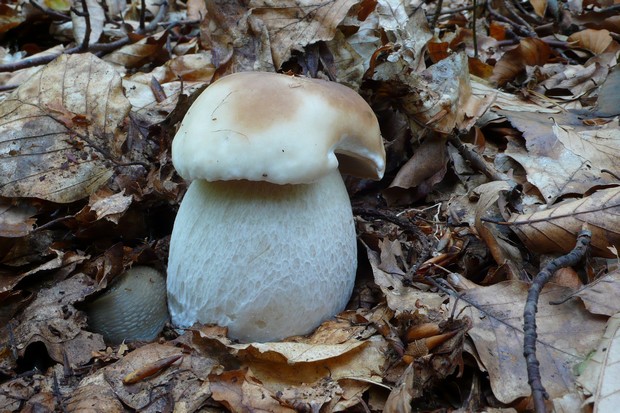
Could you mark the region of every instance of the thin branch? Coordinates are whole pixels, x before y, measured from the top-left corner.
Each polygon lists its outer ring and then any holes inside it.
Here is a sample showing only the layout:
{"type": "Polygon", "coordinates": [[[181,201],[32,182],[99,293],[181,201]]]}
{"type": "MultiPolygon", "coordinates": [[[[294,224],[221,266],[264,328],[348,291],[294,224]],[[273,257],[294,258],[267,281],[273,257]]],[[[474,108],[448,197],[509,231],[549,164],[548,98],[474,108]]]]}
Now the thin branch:
{"type": "Polygon", "coordinates": [[[528,376],[528,381],[532,390],[535,410],[538,413],[542,413],[546,412],[545,401],[549,397],[541,381],[540,368],[540,364],[536,356],[537,331],[536,320],[537,305],[540,294],[544,286],[556,271],[561,268],[573,266],[580,262],[584,258],[591,240],[592,233],[587,229],[582,231],[578,234],[576,245],[572,251],[565,255],[557,258],[548,263],[539,274],[535,277],[530,286],[524,310],[524,356],[526,361],[528,376]]]}
{"type": "Polygon", "coordinates": [[[438,0],[436,5],[436,9],[431,22],[430,24],[431,28],[435,28],[439,19],[441,12],[441,11],[443,4],[443,0],[438,0]]]}
{"type": "Polygon", "coordinates": [[[478,59],[478,52],[477,31],[477,0],[473,0],[472,21],[472,37],[474,52],[474,58],[478,59]]]}
{"type": "Polygon", "coordinates": [[[46,15],[51,17],[55,20],[58,20],[66,22],[71,20],[70,16],[67,15],[56,11],[51,9],[46,8],[34,0],[30,0],[29,3],[32,7],[42,12],[46,15]]]}
{"type": "Polygon", "coordinates": [[[92,30],[89,11],[88,7],[86,0],[81,0],[82,10],[78,10],[72,6],[71,12],[75,14],[79,17],[85,18],[85,30],[81,45],[78,48],[79,52],[84,52],[88,51],[89,43],[92,30]]]}
{"type": "Polygon", "coordinates": [[[509,182],[511,181],[508,176],[498,171],[487,163],[478,153],[465,146],[456,134],[451,134],[448,139],[448,142],[457,149],[459,153],[469,164],[473,169],[480,172],[493,181],[504,181],[509,182]]]}
{"type": "Polygon", "coordinates": [[[396,225],[405,232],[411,235],[421,244],[421,248],[417,251],[418,253],[416,261],[410,267],[405,276],[405,281],[412,282],[415,274],[420,267],[426,260],[430,256],[431,250],[430,244],[425,234],[414,224],[410,220],[406,220],[388,211],[381,211],[373,209],[354,207],[353,210],[354,214],[360,216],[365,219],[378,219],[390,222],[396,225]]]}
{"type": "Polygon", "coordinates": [[[527,37],[533,37],[535,38],[539,36],[533,31],[529,30],[527,26],[523,26],[506,17],[501,14],[495,9],[492,7],[491,2],[487,2],[487,8],[491,16],[497,20],[502,21],[509,24],[521,35],[527,37]]]}
{"type": "Polygon", "coordinates": [[[140,30],[144,31],[145,29],[145,24],[146,4],[146,0],[141,0],[141,5],[139,19],[139,26],[140,30]]]}

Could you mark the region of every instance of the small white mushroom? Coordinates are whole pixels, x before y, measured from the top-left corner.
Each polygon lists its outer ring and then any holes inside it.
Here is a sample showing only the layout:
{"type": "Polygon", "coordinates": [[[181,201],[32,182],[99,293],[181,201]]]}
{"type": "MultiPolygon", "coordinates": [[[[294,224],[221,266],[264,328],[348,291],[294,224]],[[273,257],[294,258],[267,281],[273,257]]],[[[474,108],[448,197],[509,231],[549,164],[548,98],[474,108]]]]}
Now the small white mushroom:
{"type": "Polygon", "coordinates": [[[268,73],[248,72],[227,76],[213,83],[199,96],[187,113],[173,142],[172,155],[174,165],[180,175],[191,182],[177,215],[171,239],[167,279],[168,301],[173,324],[185,328],[197,322],[228,326],[230,337],[246,341],[269,341],[310,332],[322,322],[343,310],[352,293],[357,265],[356,236],[349,198],[338,169],[354,175],[375,179],[383,177],[385,154],[377,120],[369,105],[353,90],[333,82],[268,73]]]}
{"type": "Polygon", "coordinates": [[[155,339],[169,319],[166,303],[166,284],[164,275],[159,271],[147,266],[136,266],[121,274],[116,282],[108,290],[91,302],[87,304],[85,309],[87,314],[89,327],[92,331],[102,334],[106,342],[112,344],[118,344],[124,341],[150,341],[155,339]]]}

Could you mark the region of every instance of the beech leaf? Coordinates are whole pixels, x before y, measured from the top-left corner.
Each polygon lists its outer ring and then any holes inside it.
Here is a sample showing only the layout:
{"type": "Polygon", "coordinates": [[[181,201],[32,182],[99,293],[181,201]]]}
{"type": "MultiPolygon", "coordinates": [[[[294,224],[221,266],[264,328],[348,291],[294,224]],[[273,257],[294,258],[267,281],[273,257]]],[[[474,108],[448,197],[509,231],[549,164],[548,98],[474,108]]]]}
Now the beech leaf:
{"type": "Polygon", "coordinates": [[[122,142],[121,127],[130,109],[130,104],[123,94],[120,76],[111,66],[90,54],[80,55],[63,55],[36,73],[0,104],[0,195],[6,197],[35,197],[61,203],[68,203],[88,196],[93,193],[113,175],[110,161],[120,157],[120,149],[122,142]]]}

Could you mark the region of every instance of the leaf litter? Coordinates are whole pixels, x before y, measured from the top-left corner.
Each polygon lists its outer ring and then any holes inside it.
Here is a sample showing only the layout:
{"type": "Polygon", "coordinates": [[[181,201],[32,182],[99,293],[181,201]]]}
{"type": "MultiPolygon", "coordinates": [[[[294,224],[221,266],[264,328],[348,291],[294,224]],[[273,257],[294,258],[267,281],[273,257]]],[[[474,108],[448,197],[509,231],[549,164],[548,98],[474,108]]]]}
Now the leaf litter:
{"type": "Polygon", "coordinates": [[[214,0],[163,5],[146,2],[148,12],[126,2],[11,2],[0,7],[0,33],[31,41],[0,42],[0,138],[0,410],[11,412],[38,408],[50,411],[163,411],[432,411],[438,409],[522,411],[532,407],[522,351],[522,313],[529,281],[548,260],[571,249],[584,223],[593,231],[591,257],[577,268],[562,270],[543,291],[538,314],[542,380],[550,396],[549,405],[568,412],[612,407],[619,385],[615,371],[617,260],[617,96],[618,16],[603,3],[590,8],[569,1],[555,33],[542,23],[553,21],[553,12],[534,0],[517,10],[491,2],[479,11],[474,31],[468,3],[454,2],[436,13],[437,3],[359,0],[244,2],[214,0]],[[293,337],[278,343],[235,343],[226,338],[225,328],[198,325],[181,333],[168,327],[156,342],[106,346],[101,336],[90,331],[82,305],[106,290],[125,269],[137,264],[164,267],[173,220],[186,186],[171,166],[170,145],[176,126],[195,97],[214,79],[242,70],[280,71],[329,79],[352,87],[370,102],[380,121],[388,155],[387,176],[379,184],[347,179],[363,249],[354,293],[347,310],[306,337],[293,337]],[[61,29],[51,28],[54,18],[68,23],[61,29]],[[79,15],[85,4],[91,20],[79,15]],[[28,31],[36,21],[41,33],[28,31]]]}

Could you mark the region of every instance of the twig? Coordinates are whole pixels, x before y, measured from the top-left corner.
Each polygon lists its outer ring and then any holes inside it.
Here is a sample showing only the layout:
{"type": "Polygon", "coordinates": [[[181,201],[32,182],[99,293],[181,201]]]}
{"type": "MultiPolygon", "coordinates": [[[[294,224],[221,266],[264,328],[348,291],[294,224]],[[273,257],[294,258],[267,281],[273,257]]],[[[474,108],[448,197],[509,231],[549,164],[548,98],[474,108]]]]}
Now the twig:
{"type": "MultiPolygon", "coordinates": [[[[528,12],[524,7],[523,5],[518,2],[514,2],[510,5],[515,8],[522,14],[526,15],[538,25],[543,23],[545,21],[537,15],[538,14],[528,12]]],[[[528,26],[531,27],[531,24],[530,26],[528,22],[528,26]]],[[[546,3],[549,4],[549,2],[546,3]]]]}
{"type": "Polygon", "coordinates": [[[66,407],[62,398],[62,395],[55,370],[54,370],[52,375],[53,381],[52,386],[53,390],[53,394],[55,397],[57,401],[62,412],[65,413],[67,412],[66,407]]]}
{"type": "Polygon", "coordinates": [[[575,265],[581,261],[585,255],[591,240],[592,232],[586,229],[581,231],[577,238],[576,245],[572,251],[565,255],[557,258],[548,263],[539,274],[535,277],[530,286],[524,310],[524,356],[526,361],[528,376],[528,381],[532,390],[535,410],[538,413],[542,413],[546,412],[545,401],[549,397],[541,381],[539,362],[536,356],[536,345],[537,341],[536,320],[537,305],[541,291],[550,278],[558,269],[575,265]]]}
{"type": "Polygon", "coordinates": [[[492,181],[504,181],[511,182],[507,175],[499,172],[494,168],[490,167],[478,153],[468,148],[463,144],[458,135],[452,134],[448,137],[448,142],[453,145],[474,170],[479,171],[492,181]]]}
{"type": "Polygon", "coordinates": [[[537,37],[536,33],[530,30],[528,30],[527,26],[522,26],[510,19],[504,16],[492,7],[491,2],[487,2],[487,8],[491,16],[495,18],[496,20],[505,22],[509,24],[521,35],[527,37],[537,37]]]}
{"type": "Polygon", "coordinates": [[[33,0],[29,0],[29,4],[36,9],[42,12],[46,15],[51,17],[55,20],[58,20],[66,22],[71,20],[71,18],[65,14],[58,12],[54,10],[43,7],[42,5],[37,2],[33,0]]]}
{"type": "Polygon", "coordinates": [[[530,24],[523,18],[519,14],[515,6],[512,1],[508,0],[503,2],[506,9],[522,29],[523,27],[526,32],[531,34],[530,37],[537,37],[534,30],[530,24]]]}
{"type": "Polygon", "coordinates": [[[436,9],[431,22],[430,24],[431,28],[435,28],[441,13],[442,5],[443,7],[443,0],[438,0],[436,5],[436,9]]]}
{"type": "Polygon", "coordinates": [[[354,214],[362,217],[366,219],[381,219],[392,223],[396,225],[406,232],[413,236],[421,245],[416,261],[409,269],[405,275],[405,280],[409,282],[413,281],[413,276],[430,255],[430,244],[425,234],[415,225],[409,221],[401,218],[387,211],[379,211],[379,210],[354,207],[353,210],[354,214]]]}
{"type": "Polygon", "coordinates": [[[146,7],[146,0],[141,0],[140,14],[139,17],[139,28],[144,31],[145,27],[145,19],[146,11],[145,13],[146,7]]]}
{"type": "Polygon", "coordinates": [[[81,43],[78,47],[79,52],[84,52],[88,51],[89,43],[92,30],[89,11],[88,6],[85,0],[81,0],[82,10],[80,11],[73,7],[71,8],[71,12],[85,19],[85,29],[84,36],[81,43]]]}
{"type": "Polygon", "coordinates": [[[477,31],[477,23],[476,25],[477,17],[477,0],[473,0],[472,21],[472,37],[474,52],[474,58],[478,59],[478,52],[477,31]]]}

